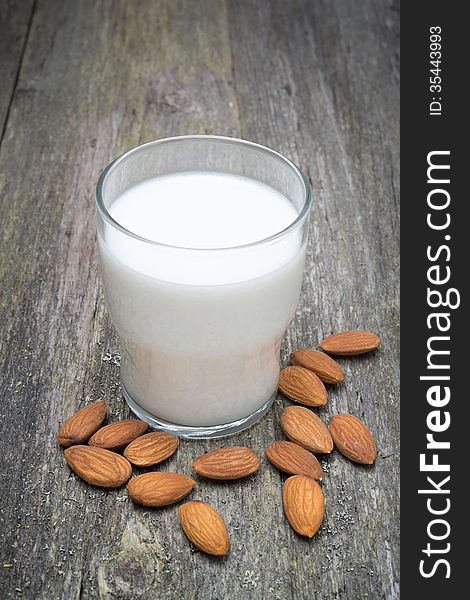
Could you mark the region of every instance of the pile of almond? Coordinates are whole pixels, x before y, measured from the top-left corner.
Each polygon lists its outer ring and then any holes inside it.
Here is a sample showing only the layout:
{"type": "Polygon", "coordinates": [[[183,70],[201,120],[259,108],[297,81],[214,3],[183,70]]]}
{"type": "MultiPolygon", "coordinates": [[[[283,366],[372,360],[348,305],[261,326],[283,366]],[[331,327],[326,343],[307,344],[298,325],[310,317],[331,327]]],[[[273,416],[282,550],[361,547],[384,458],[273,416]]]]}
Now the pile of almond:
{"type": "MultiPolygon", "coordinates": [[[[289,441],[274,441],[266,450],[267,457],[273,465],[291,476],[284,482],[282,498],[285,515],[293,529],[302,536],[313,537],[318,530],[323,520],[325,500],[318,482],[322,479],[323,470],[314,453],[329,454],[335,445],[341,453],[353,461],[363,464],[373,464],[377,453],[373,437],[362,421],[350,414],[335,415],[327,426],[310,408],[324,406],[329,398],[324,384],[338,384],[344,380],[344,374],[340,366],[328,354],[347,356],[362,354],[376,349],[381,341],[375,334],[365,331],[347,331],[327,337],[320,344],[321,351],[304,349],[291,353],[292,366],[282,369],[279,380],[279,390],[290,399],[302,405],[286,407],[281,416],[281,426],[289,441]]],[[[58,433],[59,444],[65,447],[65,459],[72,470],[89,484],[109,488],[116,488],[127,484],[129,496],[136,503],[151,507],[160,507],[174,504],[190,494],[196,484],[195,480],[181,473],[152,471],[132,477],[132,467],[150,468],[169,458],[179,447],[179,438],[161,431],[147,433],[148,424],[134,418],[102,426],[107,414],[107,402],[101,399],[84,407],[66,421],[58,433]]],[[[202,551],[215,556],[225,555],[229,547],[229,537],[226,525],[218,512],[206,502],[195,500],[179,505],[179,517],[182,529],[191,542],[202,551]]],[[[199,476],[217,480],[233,480],[251,475],[258,470],[260,463],[255,453],[247,447],[234,446],[216,449],[193,460],[192,467],[199,476]]]]}

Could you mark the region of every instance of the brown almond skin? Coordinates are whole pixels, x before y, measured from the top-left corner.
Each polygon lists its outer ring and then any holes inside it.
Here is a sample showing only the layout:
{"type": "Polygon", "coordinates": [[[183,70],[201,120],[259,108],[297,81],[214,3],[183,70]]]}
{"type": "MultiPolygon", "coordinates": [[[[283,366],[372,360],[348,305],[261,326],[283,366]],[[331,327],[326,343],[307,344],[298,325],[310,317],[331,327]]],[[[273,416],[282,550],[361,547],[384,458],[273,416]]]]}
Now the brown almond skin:
{"type": "Polygon", "coordinates": [[[88,442],[89,445],[113,450],[119,450],[125,447],[136,438],[143,434],[148,428],[148,424],[143,421],[135,419],[130,419],[117,422],[111,423],[101,428],[92,436],[88,442]]]}
{"type": "Polygon", "coordinates": [[[118,454],[105,449],[92,447],[85,445],[75,445],[68,448],[64,451],[65,458],[70,468],[80,477],[90,484],[101,487],[110,488],[117,488],[122,486],[130,479],[132,472],[132,467],[127,459],[118,454]]]}
{"type": "Polygon", "coordinates": [[[330,422],[330,431],[335,444],[339,451],[348,458],[353,461],[362,464],[371,464],[375,461],[377,454],[376,445],[372,435],[364,423],[356,417],[350,414],[341,414],[333,417],[330,422]]]}
{"type": "Polygon", "coordinates": [[[345,377],[344,373],[338,363],[329,356],[323,352],[310,349],[301,349],[291,353],[290,357],[293,365],[302,367],[311,370],[320,378],[323,383],[332,384],[337,384],[342,382],[345,377]]]}
{"type": "Polygon", "coordinates": [[[87,442],[90,437],[99,429],[107,414],[107,403],[104,399],[87,405],[78,411],[63,423],[58,435],[58,441],[60,445],[66,447],[87,442]]]}
{"type": "Polygon", "coordinates": [[[294,475],[286,480],[283,487],[283,506],[285,514],[292,528],[300,535],[311,538],[316,534],[321,525],[323,519],[325,506],[323,493],[318,483],[309,477],[302,475],[294,475]]]}
{"type": "Polygon", "coordinates": [[[266,451],[267,458],[272,464],[280,470],[291,475],[304,475],[312,478],[316,480],[321,480],[323,476],[323,469],[315,456],[309,451],[297,444],[289,441],[276,441],[269,445],[266,451]]]}
{"type": "Polygon", "coordinates": [[[189,494],[192,490],[196,482],[192,479],[182,474],[170,472],[150,472],[133,477],[128,484],[128,489],[131,499],[136,503],[151,507],[161,507],[170,505],[180,500],[189,494]]]}
{"type": "Polygon", "coordinates": [[[281,426],[287,438],[291,441],[314,453],[330,453],[333,448],[333,441],[327,427],[316,414],[306,408],[299,406],[291,406],[284,409],[280,419],[281,426]]]}
{"type": "Polygon", "coordinates": [[[201,501],[193,501],[182,504],[179,508],[179,517],[180,523],[184,532],[191,542],[200,550],[210,555],[217,556],[222,556],[227,554],[229,547],[229,535],[224,521],[220,515],[213,507],[206,503],[201,501]]]}
{"type": "Polygon", "coordinates": [[[320,346],[324,352],[335,355],[348,356],[360,355],[374,350],[378,348],[381,342],[380,338],[375,334],[371,332],[363,330],[349,330],[326,337],[320,344],[320,346]]]}
{"type": "Polygon", "coordinates": [[[220,448],[205,454],[193,461],[192,466],[195,471],[200,475],[207,478],[219,480],[233,480],[249,476],[258,470],[260,465],[259,460],[255,453],[249,448],[238,446],[220,448]]]}
{"type": "Polygon", "coordinates": [[[327,392],[322,382],[316,374],[309,370],[298,366],[289,366],[280,371],[278,386],[280,391],[290,399],[303,405],[313,407],[322,406],[326,404],[328,397],[327,392]]]}
{"type": "Polygon", "coordinates": [[[123,453],[126,458],[134,465],[141,467],[145,467],[158,464],[170,457],[175,452],[179,445],[179,438],[173,435],[163,432],[152,432],[140,436],[131,442],[125,449],[123,453]]]}

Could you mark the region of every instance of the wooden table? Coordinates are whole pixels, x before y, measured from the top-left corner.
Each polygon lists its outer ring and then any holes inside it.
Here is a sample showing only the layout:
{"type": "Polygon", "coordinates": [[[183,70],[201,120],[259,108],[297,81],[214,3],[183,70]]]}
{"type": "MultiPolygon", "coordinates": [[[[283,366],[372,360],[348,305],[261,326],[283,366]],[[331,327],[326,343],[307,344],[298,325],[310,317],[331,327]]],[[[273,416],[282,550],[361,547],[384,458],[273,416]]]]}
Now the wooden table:
{"type": "MultiPolygon", "coordinates": [[[[54,599],[328,599],[398,598],[399,567],[398,232],[398,4],[384,0],[144,0],[17,0],[2,2],[0,33],[0,196],[0,234],[1,504],[1,598],[54,599]],[[246,138],[273,147],[299,164],[311,179],[314,196],[307,264],[300,307],[282,346],[282,364],[287,365],[292,348],[315,346],[324,335],[346,328],[368,328],[381,334],[382,348],[372,355],[342,361],[347,382],[330,391],[329,404],[319,413],[326,419],[338,412],[352,412],[365,420],[376,437],[380,454],[374,468],[359,467],[335,452],[325,462],[326,516],[320,534],[309,541],[296,535],[284,519],[281,503],[282,476],[263,457],[270,441],[283,438],[278,417],[288,401],[280,396],[273,410],[251,429],[228,441],[251,446],[262,458],[261,472],[245,480],[221,484],[200,480],[192,497],[211,501],[226,519],[231,535],[231,553],[221,561],[194,551],[179,528],[176,507],[160,510],[139,509],[129,501],[126,490],[106,491],[90,487],[71,474],[55,441],[59,423],[91,399],[108,398],[113,419],[130,416],[119,387],[118,340],[106,312],[100,284],[95,237],[94,187],[101,169],[114,157],[137,144],[157,138],[185,133],[215,133],[246,138]]],[[[176,456],[161,468],[191,474],[191,461],[202,452],[222,445],[220,441],[183,442],[176,456]]]]}

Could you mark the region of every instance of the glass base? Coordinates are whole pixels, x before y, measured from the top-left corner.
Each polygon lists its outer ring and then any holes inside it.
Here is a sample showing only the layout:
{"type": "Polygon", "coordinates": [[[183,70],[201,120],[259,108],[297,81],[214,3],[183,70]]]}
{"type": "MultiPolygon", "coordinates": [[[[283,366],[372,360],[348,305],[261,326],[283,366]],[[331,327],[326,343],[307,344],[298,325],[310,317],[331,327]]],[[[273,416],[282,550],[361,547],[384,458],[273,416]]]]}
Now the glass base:
{"type": "Polygon", "coordinates": [[[160,419],[149,413],[134,401],[123,386],[123,394],[127,403],[134,414],[140,419],[145,421],[153,428],[170,433],[183,438],[200,439],[212,439],[219,438],[235,434],[250,427],[260,419],[271,407],[277,394],[275,392],[268,401],[256,411],[247,417],[230,423],[211,426],[198,426],[194,427],[176,424],[160,419]]]}

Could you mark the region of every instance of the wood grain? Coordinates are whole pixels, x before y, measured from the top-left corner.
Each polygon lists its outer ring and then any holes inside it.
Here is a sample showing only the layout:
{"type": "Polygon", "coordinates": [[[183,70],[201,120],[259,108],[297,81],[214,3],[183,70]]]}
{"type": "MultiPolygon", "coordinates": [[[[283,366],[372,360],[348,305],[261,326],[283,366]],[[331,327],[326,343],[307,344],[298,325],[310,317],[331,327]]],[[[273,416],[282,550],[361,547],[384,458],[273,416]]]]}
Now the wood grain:
{"type": "Polygon", "coordinates": [[[16,0],[12,2],[5,0],[0,0],[0,80],[1,84],[0,103],[0,143],[5,131],[5,125],[12,102],[16,87],[17,79],[24,53],[34,11],[34,0],[16,0]]]}
{"type": "MultiPolygon", "coordinates": [[[[396,3],[385,0],[292,1],[274,0],[141,0],[37,0],[34,8],[26,1],[7,5],[10,41],[0,47],[9,56],[1,71],[0,122],[6,124],[0,150],[0,276],[1,468],[0,543],[2,563],[0,597],[35,599],[120,598],[201,599],[398,598],[399,566],[398,482],[399,436],[398,379],[398,13],[396,3]],[[346,375],[345,383],[331,389],[328,405],[318,413],[325,419],[338,412],[350,412],[362,418],[375,436],[380,454],[373,468],[359,467],[335,452],[324,463],[325,520],[318,536],[307,542],[291,531],[282,513],[281,486],[285,478],[263,458],[260,471],[249,479],[227,483],[200,481],[195,498],[211,502],[225,519],[231,534],[231,551],[220,561],[192,551],[180,528],[175,507],[156,511],[133,506],[125,490],[103,491],[88,486],[70,473],[55,439],[59,424],[90,399],[109,399],[113,419],[130,415],[119,389],[118,341],[106,313],[99,280],[94,227],[94,186],[99,173],[111,158],[146,140],[184,133],[215,133],[240,136],[271,146],[295,160],[310,177],[314,194],[308,255],[301,303],[282,347],[283,366],[293,348],[315,346],[324,336],[344,328],[368,328],[382,336],[382,348],[368,356],[339,360],[346,375]]],[[[273,439],[283,439],[278,416],[288,401],[280,396],[273,410],[254,427],[230,440],[251,447],[260,457],[273,439]]],[[[191,461],[221,442],[184,442],[163,468],[192,475],[191,461]]]]}

